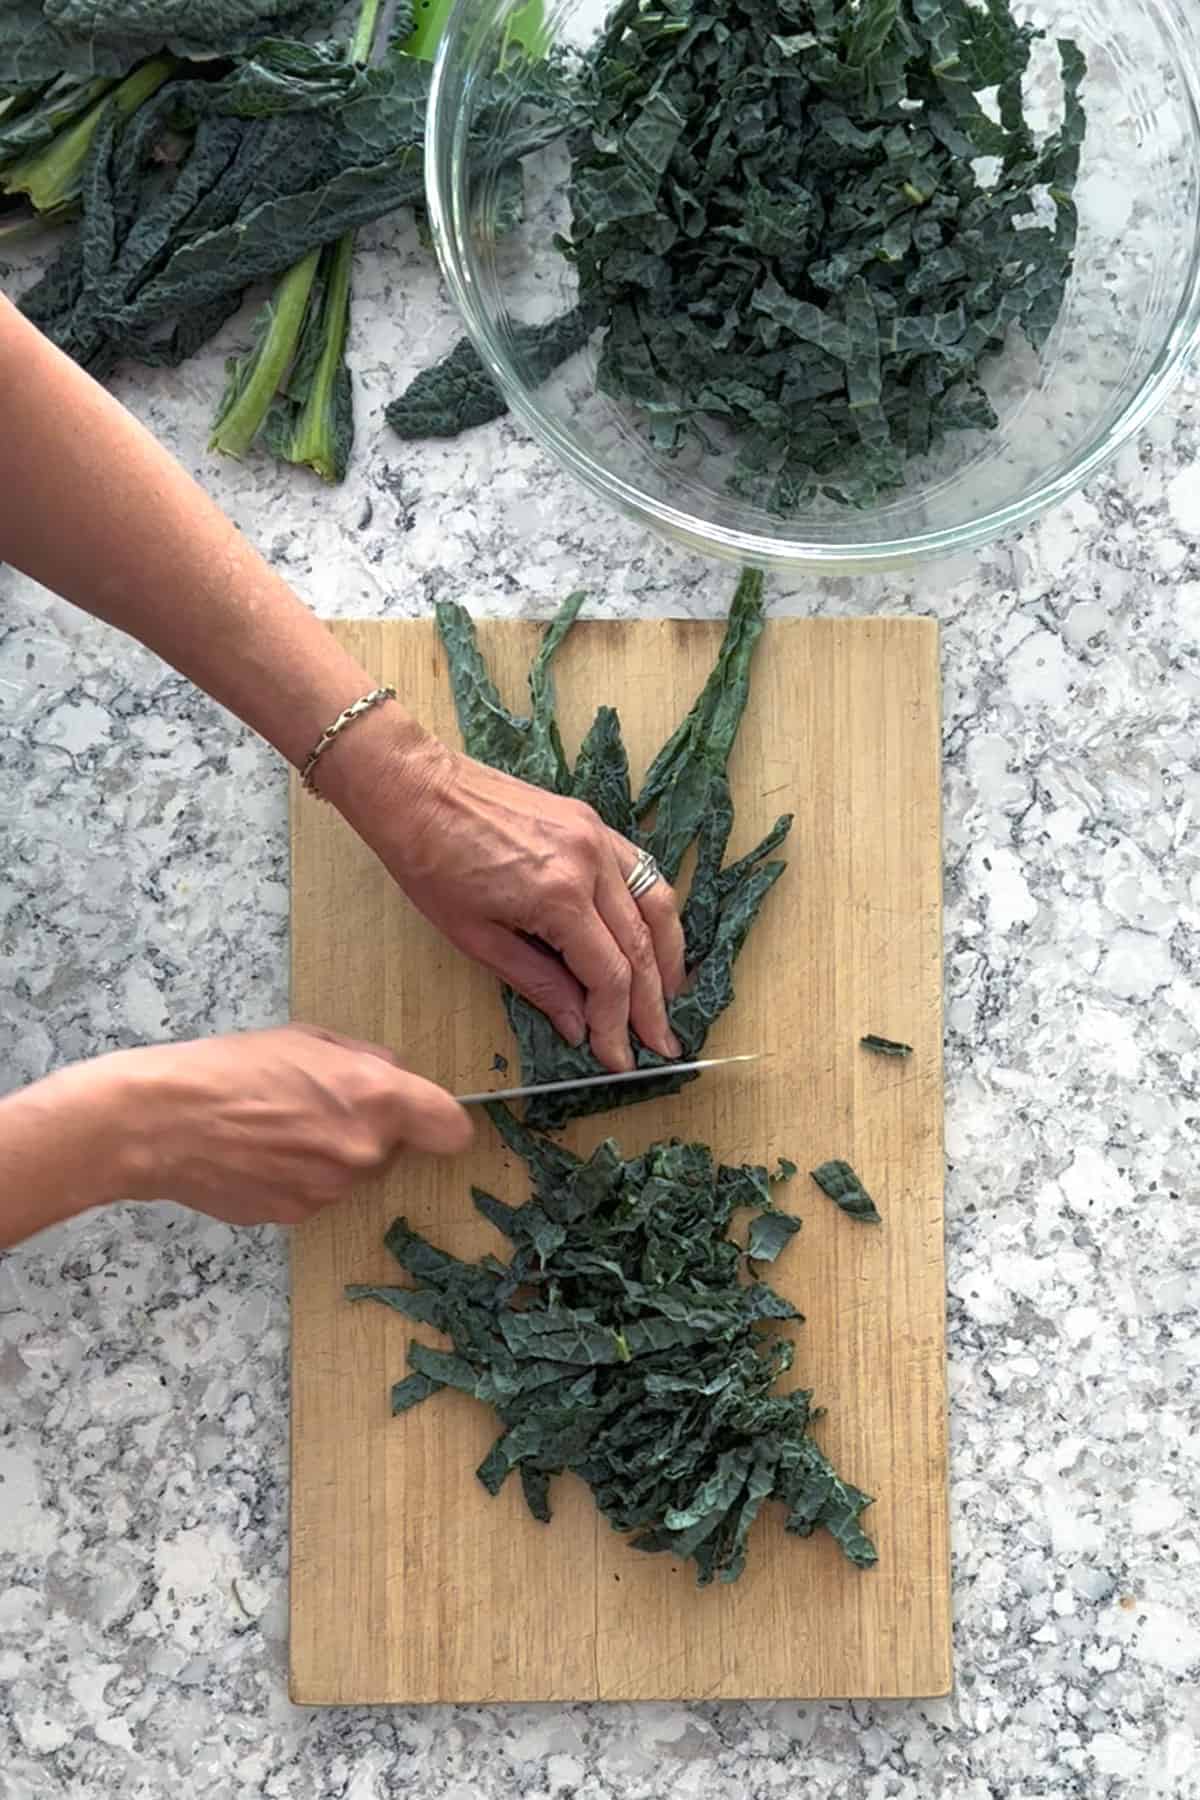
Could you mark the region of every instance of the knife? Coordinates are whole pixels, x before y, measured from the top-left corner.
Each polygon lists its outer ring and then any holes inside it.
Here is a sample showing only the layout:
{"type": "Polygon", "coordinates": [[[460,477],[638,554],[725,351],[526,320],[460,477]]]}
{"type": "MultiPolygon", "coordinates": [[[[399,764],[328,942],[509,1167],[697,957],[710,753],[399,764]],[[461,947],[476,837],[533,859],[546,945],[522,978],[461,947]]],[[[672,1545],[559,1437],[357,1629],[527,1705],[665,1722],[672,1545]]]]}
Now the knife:
{"type": "Polygon", "coordinates": [[[747,1063],[758,1059],[761,1053],[750,1053],[664,1065],[659,1067],[559,1081],[542,1084],[455,1096],[462,1106],[485,1104],[494,1101],[507,1101],[613,1085],[658,1079],[665,1077],[702,1071],[732,1064],[747,1063]]]}

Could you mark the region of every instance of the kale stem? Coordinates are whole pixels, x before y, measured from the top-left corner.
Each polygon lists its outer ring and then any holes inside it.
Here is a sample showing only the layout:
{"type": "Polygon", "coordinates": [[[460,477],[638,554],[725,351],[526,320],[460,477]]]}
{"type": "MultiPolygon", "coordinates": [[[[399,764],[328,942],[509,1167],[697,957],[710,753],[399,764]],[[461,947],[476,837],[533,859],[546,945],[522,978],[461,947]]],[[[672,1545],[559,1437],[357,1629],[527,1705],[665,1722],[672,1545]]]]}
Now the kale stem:
{"type": "Polygon", "coordinates": [[[316,247],[279,279],[273,301],[270,321],[245,385],[225,414],[217,420],[209,446],[238,457],[248,452],[278,387],[294,357],[321,251],[316,247]]]}
{"type": "Polygon", "coordinates": [[[351,63],[361,65],[367,63],[370,57],[380,8],[380,0],[363,0],[356,28],[349,49],[348,58],[351,63]]]}
{"type": "Polygon", "coordinates": [[[355,232],[346,231],[333,248],[325,283],[320,356],[290,444],[290,460],[310,466],[327,481],[338,480],[334,387],[344,351],[348,325],[355,232]]]}
{"type": "Polygon", "coordinates": [[[50,143],[11,163],[4,172],[0,185],[9,193],[24,192],[39,213],[51,212],[72,204],[80,195],[84,166],[103,112],[111,102],[125,120],[166,81],[178,65],[173,57],[160,55],[132,71],[111,93],[104,92],[76,122],[58,134],[50,143]]]}

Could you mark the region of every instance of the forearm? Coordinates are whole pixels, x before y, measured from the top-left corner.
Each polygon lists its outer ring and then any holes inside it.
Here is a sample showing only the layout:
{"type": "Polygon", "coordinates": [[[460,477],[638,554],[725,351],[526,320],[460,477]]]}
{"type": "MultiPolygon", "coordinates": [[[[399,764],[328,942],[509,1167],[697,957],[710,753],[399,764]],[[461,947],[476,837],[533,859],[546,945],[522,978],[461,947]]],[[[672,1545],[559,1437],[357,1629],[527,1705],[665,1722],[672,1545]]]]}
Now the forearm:
{"type": "Polygon", "coordinates": [[[97,1205],[113,1202],[123,1196],[122,1142],[117,1123],[118,1108],[105,1071],[104,1063],[77,1065],[35,1083],[0,1100],[0,1247],[10,1247],[36,1232],[97,1205]]]}
{"type": "MultiPolygon", "coordinates": [[[[0,559],[146,644],[267,739],[294,764],[301,762],[320,732],[343,707],[373,685],[365,673],[181,468],[118,403],[0,298],[0,402],[6,427],[0,442],[0,559]]],[[[393,713],[387,738],[392,747],[406,736],[401,721],[393,713]]],[[[363,757],[377,738],[361,724],[355,728],[363,757]]],[[[414,745],[424,740],[414,722],[409,727],[414,745]]]]}

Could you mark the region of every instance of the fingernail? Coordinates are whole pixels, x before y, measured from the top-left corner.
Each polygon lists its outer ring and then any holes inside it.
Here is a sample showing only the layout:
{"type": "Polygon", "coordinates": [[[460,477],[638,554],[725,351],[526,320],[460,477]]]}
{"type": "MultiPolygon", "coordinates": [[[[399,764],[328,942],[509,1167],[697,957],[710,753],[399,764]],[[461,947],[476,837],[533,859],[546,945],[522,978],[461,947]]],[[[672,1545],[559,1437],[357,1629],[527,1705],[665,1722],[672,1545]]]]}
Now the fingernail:
{"type": "Polygon", "coordinates": [[[586,1021],[582,1014],[569,1015],[566,1022],[565,1037],[570,1046],[577,1049],[583,1047],[587,1040],[587,1028],[586,1021]]]}
{"type": "Polygon", "coordinates": [[[683,1050],[681,1042],[672,1031],[668,1031],[665,1041],[668,1055],[676,1060],[682,1056],[683,1050]]]}

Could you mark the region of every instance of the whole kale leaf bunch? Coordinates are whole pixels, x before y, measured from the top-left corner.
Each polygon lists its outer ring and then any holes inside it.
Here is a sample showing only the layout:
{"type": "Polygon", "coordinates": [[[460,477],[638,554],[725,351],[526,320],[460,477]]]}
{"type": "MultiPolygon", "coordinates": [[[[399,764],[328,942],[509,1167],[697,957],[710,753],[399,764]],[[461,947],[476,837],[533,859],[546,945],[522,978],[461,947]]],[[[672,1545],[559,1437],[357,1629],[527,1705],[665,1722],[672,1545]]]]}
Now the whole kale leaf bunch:
{"type": "Polygon", "coordinates": [[[1027,117],[1021,90],[1037,31],[1014,20],[1008,0],[742,0],[716,9],[699,0],[624,1],[582,72],[587,129],[574,134],[570,194],[574,226],[564,249],[577,267],[580,305],[606,321],[597,375],[601,389],[636,406],[659,446],[672,450],[690,439],[734,455],[733,486],[783,513],[817,493],[865,506],[903,483],[906,464],[957,430],[997,423],[979,373],[1015,325],[1040,349],[1057,319],[1072,266],[1077,223],[1073,194],[1084,135],[1084,56],[1071,40],[1059,41],[1064,121],[1039,145],[1027,117]]]}
{"type": "MultiPolygon", "coordinates": [[[[378,68],[356,69],[301,46],[261,45],[255,57],[213,81],[182,68],[125,122],[110,103],[98,124],[85,167],[79,230],[23,302],[26,312],[85,366],[104,375],[122,356],[157,362],[235,309],[249,283],[276,274],[353,227],[423,198],[423,147],[430,67],[414,58],[394,53],[378,68]],[[303,49],[306,66],[297,73],[293,63],[303,49]]],[[[513,125],[505,145],[510,160],[518,158],[548,135],[513,125]]]]}
{"type": "MultiPolygon", "coordinates": [[[[69,229],[57,257],[21,299],[23,310],[67,353],[103,380],[124,360],[171,366],[191,356],[237,308],[253,283],[280,279],[256,321],[250,353],[231,362],[213,433],[214,446],[240,457],[259,439],[283,459],[309,464],[329,480],[343,477],[353,436],[350,376],[345,362],[355,228],[401,207],[423,208],[424,140],[431,65],[403,48],[412,31],[412,9],[401,6],[386,46],[380,38],[380,0],[361,0],[357,26],[347,42],[267,35],[274,26],[311,23],[326,8],[299,0],[268,13],[264,0],[224,0],[216,6],[156,8],[125,0],[84,8],[67,0],[45,5],[56,24],[45,46],[34,29],[41,8],[20,0],[13,11],[0,9],[0,240],[63,224],[69,229]]],[[[509,75],[498,73],[475,121],[474,145],[483,148],[511,222],[520,211],[522,158],[562,132],[566,119],[563,84],[549,71],[528,81],[514,106],[509,75]]]]}
{"type": "Polygon", "coordinates": [[[493,1495],[516,1469],[533,1516],[549,1521],[551,1480],[568,1469],[583,1478],[615,1530],[634,1533],[631,1547],[693,1560],[701,1583],[737,1580],[745,1565],[749,1527],[768,1499],[784,1504],[786,1530],[804,1537],[825,1529],[858,1567],[874,1564],[877,1552],[858,1521],[870,1497],[839,1477],[809,1433],[815,1414],[808,1391],[776,1392],[775,1383],[792,1364],[794,1346],[763,1331],[801,1315],[756,1274],[755,1264],[773,1261],[799,1229],[800,1220],[776,1207],[765,1168],[717,1166],[704,1145],[661,1144],[629,1162],[607,1141],[586,1161],[520,1127],[502,1107],[488,1108],[507,1143],[530,1165],[534,1195],[518,1209],[476,1189],[475,1205],[512,1243],[511,1259],[466,1263],[437,1248],[397,1218],[385,1241],[416,1287],[350,1286],[351,1299],[372,1298],[451,1337],[451,1351],[409,1343],[410,1374],[392,1388],[392,1410],[398,1414],[449,1386],[494,1407],[504,1428],[476,1474],[493,1495]],[[739,1208],[755,1213],[744,1244],[727,1235],[739,1208]]]}
{"type": "MultiPolygon", "coordinates": [[[[791,816],[780,817],[760,843],[742,858],[724,863],[734,817],[726,769],[749,696],[751,659],[764,625],[761,574],[748,570],[738,583],[718,661],[694,706],[653,761],[635,798],[618,716],[612,706],[601,707],[571,768],[557,727],[551,664],[583,605],[583,594],[572,595],[549,626],[530,674],[531,714],[519,718],[506,709],[480,655],[472,622],[463,607],[441,602],[435,615],[447,656],[463,745],[474,758],[548,790],[584,801],[613,829],[653,853],[668,881],[675,882],[687,851],[696,844],[696,864],[682,918],[689,985],[669,1006],[669,1019],[688,1061],[700,1056],[709,1029],[734,998],[733,967],[763,903],[786,864],[772,857],[790,830],[791,816]]],[[[523,1085],[603,1074],[587,1046],[569,1046],[534,1005],[506,988],[505,1005],[520,1052],[523,1085]]],[[[638,1068],[664,1067],[663,1081],[598,1087],[574,1093],[541,1096],[527,1104],[526,1121],[538,1129],[556,1128],[572,1118],[677,1091],[694,1076],[671,1074],[663,1058],[634,1040],[638,1068]]]]}
{"type": "Polygon", "coordinates": [[[64,75],[80,79],[122,77],[140,60],[167,50],[189,57],[225,56],[245,50],[260,40],[286,32],[299,33],[330,20],[340,0],[4,0],[0,8],[0,95],[54,82],[64,75]]]}

